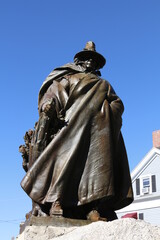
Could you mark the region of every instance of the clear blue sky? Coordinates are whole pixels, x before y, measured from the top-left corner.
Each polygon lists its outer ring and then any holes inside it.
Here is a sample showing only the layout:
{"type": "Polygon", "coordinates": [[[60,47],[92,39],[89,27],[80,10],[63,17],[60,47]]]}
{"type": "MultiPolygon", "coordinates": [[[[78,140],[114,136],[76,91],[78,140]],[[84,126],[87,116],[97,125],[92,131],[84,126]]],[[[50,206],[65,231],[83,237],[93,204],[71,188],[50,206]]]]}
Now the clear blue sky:
{"type": "Polygon", "coordinates": [[[152,131],[160,129],[160,113],[159,109],[160,83],[160,0],[98,0],[82,0],[78,1],[72,0],[50,0],[46,1],[36,0],[30,0],[26,1],[22,0],[0,0],[0,67],[1,89],[0,99],[1,113],[1,137],[0,198],[0,235],[3,240],[10,240],[12,236],[17,236],[19,228],[19,223],[24,219],[25,213],[31,209],[31,201],[21,189],[20,182],[24,176],[24,172],[21,166],[22,159],[18,151],[19,145],[23,143],[23,137],[26,130],[33,127],[38,118],[37,105],[38,92],[41,85],[46,76],[56,67],[72,61],[75,54],[82,49],[87,41],[91,40],[95,42],[97,47],[97,51],[105,56],[107,63],[102,70],[102,76],[110,82],[119,96],[123,100],[125,107],[122,130],[124,137],[128,154],[131,171],[152,147],[152,131]]]}

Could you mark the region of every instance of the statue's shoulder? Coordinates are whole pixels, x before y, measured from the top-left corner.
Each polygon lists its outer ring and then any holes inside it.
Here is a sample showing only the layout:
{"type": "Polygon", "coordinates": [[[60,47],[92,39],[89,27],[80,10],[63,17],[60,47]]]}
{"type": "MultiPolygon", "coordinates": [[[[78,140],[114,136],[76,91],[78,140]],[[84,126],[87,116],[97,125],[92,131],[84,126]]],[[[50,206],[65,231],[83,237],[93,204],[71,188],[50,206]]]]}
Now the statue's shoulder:
{"type": "Polygon", "coordinates": [[[59,78],[67,74],[70,74],[76,72],[82,72],[82,71],[81,67],[76,65],[73,63],[68,63],[64,65],[56,68],[49,74],[45,80],[42,85],[42,87],[48,83],[49,85],[49,82],[59,78]]]}
{"type": "Polygon", "coordinates": [[[54,80],[58,81],[59,80],[64,76],[68,74],[73,74],[71,73],[75,74],[74,73],[82,72],[83,70],[80,66],[76,65],[73,63],[68,63],[64,65],[56,68],[49,74],[43,83],[40,89],[39,94],[39,99],[38,103],[42,97],[44,93],[53,82],[54,80]]]}

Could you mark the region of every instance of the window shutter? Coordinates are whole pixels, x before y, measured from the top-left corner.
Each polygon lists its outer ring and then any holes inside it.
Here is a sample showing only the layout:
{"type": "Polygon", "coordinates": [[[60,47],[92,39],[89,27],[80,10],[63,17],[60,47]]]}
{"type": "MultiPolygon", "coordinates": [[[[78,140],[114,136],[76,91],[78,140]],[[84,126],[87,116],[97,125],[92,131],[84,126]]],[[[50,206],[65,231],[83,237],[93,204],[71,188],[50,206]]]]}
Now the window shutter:
{"type": "Polygon", "coordinates": [[[152,192],[156,192],[156,176],[154,175],[152,175],[152,192]]]}
{"type": "Polygon", "coordinates": [[[138,179],[140,178],[136,179],[136,195],[140,195],[140,179],[138,179]]]}
{"type": "Polygon", "coordinates": [[[143,220],[144,218],[144,214],[143,213],[139,213],[139,219],[143,220]]]}

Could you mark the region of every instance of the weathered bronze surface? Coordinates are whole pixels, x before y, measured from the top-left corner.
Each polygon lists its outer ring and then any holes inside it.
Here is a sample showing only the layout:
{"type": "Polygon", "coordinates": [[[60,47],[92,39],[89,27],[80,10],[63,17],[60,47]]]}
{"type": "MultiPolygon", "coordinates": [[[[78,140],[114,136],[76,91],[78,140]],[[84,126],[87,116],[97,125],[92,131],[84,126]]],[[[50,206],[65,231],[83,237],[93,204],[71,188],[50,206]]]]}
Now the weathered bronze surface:
{"type": "Polygon", "coordinates": [[[66,217],[79,218],[86,219],[87,214],[95,208],[102,218],[107,218],[108,212],[112,212],[110,219],[114,219],[114,210],[122,208],[130,204],[133,200],[133,195],[126,151],[121,132],[122,118],[121,118],[124,108],[122,101],[116,94],[109,82],[101,78],[99,69],[105,65],[105,58],[95,50],[95,44],[92,42],[88,42],[84,50],[76,54],[74,58],[74,63],[70,63],[55,69],[51,72],[42,85],[39,94],[39,101],[38,105],[39,113],[39,120],[35,125],[35,129],[27,132],[25,136],[25,145],[20,146],[20,151],[23,157],[23,166],[26,172],[25,176],[21,183],[22,188],[30,197],[33,201],[32,215],[40,216],[51,215],[62,215],[66,217]]]}

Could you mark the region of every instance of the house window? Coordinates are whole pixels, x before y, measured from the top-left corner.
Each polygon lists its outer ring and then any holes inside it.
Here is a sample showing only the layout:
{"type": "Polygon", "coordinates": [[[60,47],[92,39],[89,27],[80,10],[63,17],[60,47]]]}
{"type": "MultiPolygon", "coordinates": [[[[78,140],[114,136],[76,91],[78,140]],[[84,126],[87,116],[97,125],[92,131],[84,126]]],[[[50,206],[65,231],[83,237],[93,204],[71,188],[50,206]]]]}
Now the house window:
{"type": "Polygon", "coordinates": [[[151,194],[150,193],[152,192],[151,185],[151,176],[149,175],[147,176],[142,176],[141,179],[141,195],[151,194]]]}
{"type": "Polygon", "coordinates": [[[144,220],[144,214],[143,213],[139,213],[139,218],[140,220],[144,220]]]}
{"type": "Polygon", "coordinates": [[[143,195],[150,194],[154,192],[156,192],[156,176],[154,175],[146,175],[144,176],[139,177],[141,178],[136,179],[136,195],[143,195]]]}
{"type": "Polygon", "coordinates": [[[145,178],[141,181],[143,181],[143,188],[150,187],[150,178],[148,177],[146,178],[145,178]]]}

